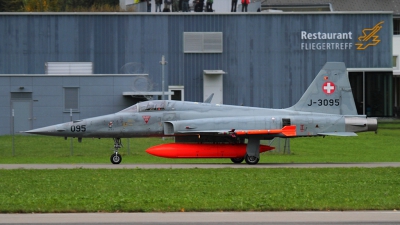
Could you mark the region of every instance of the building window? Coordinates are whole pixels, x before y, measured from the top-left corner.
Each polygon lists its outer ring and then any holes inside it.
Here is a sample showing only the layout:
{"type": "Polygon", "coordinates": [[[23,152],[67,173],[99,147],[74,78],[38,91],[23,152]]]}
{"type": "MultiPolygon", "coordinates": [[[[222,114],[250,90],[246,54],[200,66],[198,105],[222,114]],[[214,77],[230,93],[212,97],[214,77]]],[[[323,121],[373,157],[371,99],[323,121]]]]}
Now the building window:
{"type": "Polygon", "coordinates": [[[184,101],[184,86],[169,86],[168,89],[169,92],[173,92],[173,95],[169,95],[169,100],[184,101]]]}
{"type": "Polygon", "coordinates": [[[392,60],[393,68],[394,69],[398,70],[399,69],[398,62],[398,56],[393,56],[392,60]]]}
{"type": "Polygon", "coordinates": [[[45,74],[61,74],[65,75],[72,74],[77,74],[82,75],[93,74],[93,63],[91,62],[46,62],[45,65],[45,74]]]}
{"type": "Polygon", "coordinates": [[[393,21],[393,34],[396,35],[400,35],[400,18],[394,18],[393,21]]]}
{"type": "Polygon", "coordinates": [[[349,72],[349,78],[353,94],[354,99],[356,104],[358,114],[376,117],[389,117],[393,116],[393,103],[392,98],[393,76],[393,72],[375,72],[361,71],[359,72],[349,72]]]}
{"type": "Polygon", "coordinates": [[[222,32],[184,32],[183,35],[184,33],[183,41],[184,39],[183,47],[184,53],[222,53],[223,51],[223,36],[222,32]]]}
{"type": "Polygon", "coordinates": [[[79,111],[79,88],[75,87],[65,87],[64,90],[64,111],[68,111],[68,112],[72,109],[73,112],[75,112],[79,111]]]}

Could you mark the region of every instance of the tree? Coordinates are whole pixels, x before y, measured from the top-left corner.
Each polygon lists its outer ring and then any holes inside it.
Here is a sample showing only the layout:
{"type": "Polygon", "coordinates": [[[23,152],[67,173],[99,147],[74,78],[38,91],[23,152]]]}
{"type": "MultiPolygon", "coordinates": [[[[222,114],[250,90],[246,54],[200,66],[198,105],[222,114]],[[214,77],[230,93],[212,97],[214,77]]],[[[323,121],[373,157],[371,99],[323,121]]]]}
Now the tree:
{"type": "Polygon", "coordinates": [[[21,11],[30,12],[54,12],[77,11],[83,12],[86,11],[119,11],[119,0],[0,0],[0,12],[17,12],[21,11]]]}
{"type": "Polygon", "coordinates": [[[60,11],[60,7],[59,0],[24,0],[24,7],[25,11],[30,12],[58,12],[60,11]]]}
{"type": "Polygon", "coordinates": [[[0,12],[14,12],[23,11],[23,1],[21,0],[0,0],[0,12]]]}

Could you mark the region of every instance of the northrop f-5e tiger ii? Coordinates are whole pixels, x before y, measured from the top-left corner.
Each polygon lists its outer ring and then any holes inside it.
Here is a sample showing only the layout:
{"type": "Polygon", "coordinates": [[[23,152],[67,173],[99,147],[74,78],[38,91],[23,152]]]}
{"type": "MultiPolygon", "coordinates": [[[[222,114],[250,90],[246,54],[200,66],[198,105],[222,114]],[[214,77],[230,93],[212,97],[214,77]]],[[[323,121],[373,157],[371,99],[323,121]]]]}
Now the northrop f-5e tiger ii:
{"type": "Polygon", "coordinates": [[[54,136],[75,137],[80,141],[84,138],[114,138],[114,152],[110,157],[112,164],[119,164],[122,158],[118,151],[122,147],[121,138],[144,137],[174,137],[176,142],[158,145],[146,149],[147,153],[160,157],[175,158],[230,158],[233,163],[241,163],[244,159],[247,164],[257,164],[260,158],[260,153],[275,149],[271,146],[260,144],[260,140],[271,140],[276,137],[289,138],[315,136],[356,136],[356,132],[377,131],[377,118],[368,118],[364,115],[358,115],[349,81],[345,64],[340,62],[327,62],[301,98],[294,106],[284,109],[273,109],[216,104],[181,101],[160,100],[146,101],[138,103],[117,113],[74,121],[31,130],[25,133],[54,136]]]}

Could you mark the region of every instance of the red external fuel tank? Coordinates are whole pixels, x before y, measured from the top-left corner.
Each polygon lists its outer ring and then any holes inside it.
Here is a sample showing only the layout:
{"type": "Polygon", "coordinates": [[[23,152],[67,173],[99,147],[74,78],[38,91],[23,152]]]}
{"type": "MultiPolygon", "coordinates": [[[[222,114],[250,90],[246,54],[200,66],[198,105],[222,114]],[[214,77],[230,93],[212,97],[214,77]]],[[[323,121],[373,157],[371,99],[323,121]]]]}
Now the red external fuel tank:
{"type": "MultiPolygon", "coordinates": [[[[167,144],[163,144],[151,147],[146,150],[146,152],[152,155],[160,157],[171,158],[241,158],[245,156],[247,144],[208,144],[186,143],[169,143],[167,144]]],[[[275,148],[267,145],[260,145],[260,153],[267,151],[273,150],[275,148]]]]}

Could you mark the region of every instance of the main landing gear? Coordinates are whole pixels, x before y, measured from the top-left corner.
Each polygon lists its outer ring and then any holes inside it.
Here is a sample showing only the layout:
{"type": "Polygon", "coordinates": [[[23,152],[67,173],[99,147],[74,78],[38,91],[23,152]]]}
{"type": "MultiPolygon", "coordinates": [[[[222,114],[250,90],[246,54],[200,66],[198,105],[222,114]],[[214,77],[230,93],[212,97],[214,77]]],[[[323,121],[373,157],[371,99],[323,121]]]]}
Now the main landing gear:
{"type": "Polygon", "coordinates": [[[231,161],[236,164],[239,164],[243,162],[244,161],[248,164],[250,165],[254,165],[258,163],[259,162],[259,158],[256,156],[250,156],[246,154],[244,158],[239,157],[237,158],[231,158],[231,161]]]}
{"type": "Polygon", "coordinates": [[[254,165],[258,163],[259,162],[259,158],[256,156],[250,156],[246,154],[244,160],[245,158],[246,163],[252,165],[254,165]]]}
{"type": "Polygon", "coordinates": [[[244,160],[244,158],[240,157],[236,158],[231,158],[231,161],[236,164],[239,164],[243,162],[244,160]]]}
{"type": "Polygon", "coordinates": [[[111,155],[110,160],[112,164],[120,164],[122,160],[122,156],[118,153],[118,150],[122,147],[122,143],[120,138],[113,138],[114,142],[114,153],[111,155]]]}

